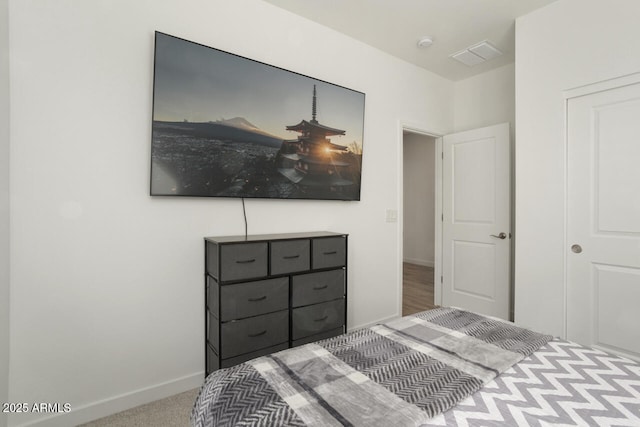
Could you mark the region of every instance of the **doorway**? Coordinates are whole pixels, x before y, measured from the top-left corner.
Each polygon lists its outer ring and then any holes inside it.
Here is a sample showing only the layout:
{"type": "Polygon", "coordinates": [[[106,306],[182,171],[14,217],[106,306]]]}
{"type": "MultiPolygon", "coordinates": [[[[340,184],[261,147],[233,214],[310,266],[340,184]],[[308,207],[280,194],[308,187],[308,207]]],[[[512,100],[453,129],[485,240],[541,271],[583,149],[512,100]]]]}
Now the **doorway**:
{"type": "Polygon", "coordinates": [[[402,221],[403,225],[402,312],[403,316],[430,309],[435,307],[434,270],[436,259],[436,236],[435,223],[436,201],[436,138],[429,135],[403,130],[403,194],[402,221]]]}
{"type": "Polygon", "coordinates": [[[433,282],[433,295],[411,297],[412,293],[404,285],[410,282],[399,267],[400,293],[398,313],[405,313],[442,305],[459,307],[485,315],[509,319],[511,288],[510,250],[511,246],[510,153],[509,124],[503,123],[446,135],[441,137],[413,128],[402,127],[399,135],[400,183],[399,190],[402,209],[398,263],[427,267],[426,276],[436,278],[430,281],[418,278],[417,289],[430,289],[433,282]],[[424,231],[433,223],[433,234],[429,235],[424,231]],[[425,177],[421,173],[433,177],[433,184],[425,177]],[[425,246],[420,247],[412,246],[415,241],[425,246]],[[421,201],[425,203],[421,206],[416,205],[421,201]]]}

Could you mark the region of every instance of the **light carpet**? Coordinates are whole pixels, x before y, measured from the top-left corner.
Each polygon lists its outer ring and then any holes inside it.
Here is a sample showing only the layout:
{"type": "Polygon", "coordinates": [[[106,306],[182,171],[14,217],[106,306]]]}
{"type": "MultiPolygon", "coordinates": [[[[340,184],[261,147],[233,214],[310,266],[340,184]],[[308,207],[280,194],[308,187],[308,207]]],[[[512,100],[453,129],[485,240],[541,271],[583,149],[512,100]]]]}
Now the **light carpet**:
{"type": "Polygon", "coordinates": [[[189,421],[190,413],[198,393],[199,389],[195,389],[186,392],[140,406],[82,425],[81,427],[178,427],[189,426],[189,421]]]}

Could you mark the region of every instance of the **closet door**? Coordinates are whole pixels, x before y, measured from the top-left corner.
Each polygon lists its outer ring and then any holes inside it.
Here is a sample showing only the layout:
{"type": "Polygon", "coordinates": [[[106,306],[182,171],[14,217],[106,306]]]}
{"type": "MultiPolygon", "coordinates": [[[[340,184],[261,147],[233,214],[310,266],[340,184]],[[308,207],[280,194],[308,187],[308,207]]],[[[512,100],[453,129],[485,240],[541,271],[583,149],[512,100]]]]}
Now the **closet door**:
{"type": "Polygon", "coordinates": [[[640,82],[572,98],[567,101],[568,174],[567,191],[567,339],[640,360],[640,265],[640,82]]]}

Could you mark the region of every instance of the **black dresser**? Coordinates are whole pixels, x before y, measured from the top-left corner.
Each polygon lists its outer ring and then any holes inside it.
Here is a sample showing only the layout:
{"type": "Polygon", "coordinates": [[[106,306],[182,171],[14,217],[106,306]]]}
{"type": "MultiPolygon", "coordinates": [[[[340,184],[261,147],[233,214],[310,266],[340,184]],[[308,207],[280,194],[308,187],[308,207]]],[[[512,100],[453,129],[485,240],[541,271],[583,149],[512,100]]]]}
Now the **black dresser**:
{"type": "Polygon", "coordinates": [[[347,264],[347,234],[328,232],[311,232],[268,235],[205,237],[205,369],[207,375],[220,368],[228,367],[259,356],[341,334],[346,332],[347,264]]]}

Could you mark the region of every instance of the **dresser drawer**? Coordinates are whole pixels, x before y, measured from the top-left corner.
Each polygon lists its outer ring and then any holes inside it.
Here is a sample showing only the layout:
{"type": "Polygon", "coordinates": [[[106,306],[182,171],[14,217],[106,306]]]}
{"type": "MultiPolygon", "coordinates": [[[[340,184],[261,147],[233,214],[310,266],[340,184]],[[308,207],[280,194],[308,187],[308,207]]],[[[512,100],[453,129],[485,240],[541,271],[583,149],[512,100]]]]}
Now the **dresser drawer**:
{"type": "Polygon", "coordinates": [[[334,337],[345,333],[344,325],[334,329],[332,329],[315,335],[311,335],[292,342],[292,347],[295,347],[314,342],[334,337]]]}
{"type": "Polygon", "coordinates": [[[346,264],[346,237],[331,237],[329,238],[317,238],[312,240],[312,249],[313,257],[312,268],[316,269],[345,266],[346,264]]]}
{"type": "MultiPolygon", "coordinates": [[[[289,338],[289,319],[288,310],[282,311],[235,321],[223,323],[221,327],[221,348],[220,352],[222,358],[231,358],[246,353],[288,342],[289,338]]],[[[215,328],[215,323],[212,318],[211,326],[215,328]]],[[[218,350],[214,345],[214,350],[218,350]]]]}
{"type": "Polygon", "coordinates": [[[220,368],[219,359],[217,355],[213,350],[209,342],[206,343],[207,351],[207,360],[206,367],[207,371],[206,373],[207,375],[212,372],[219,369],[220,368]]]}
{"type": "Polygon", "coordinates": [[[343,298],[338,300],[292,309],[292,340],[297,340],[312,335],[340,327],[345,324],[345,300],[343,298]]]}
{"type": "Polygon", "coordinates": [[[301,239],[297,240],[273,241],[270,246],[271,266],[271,274],[276,275],[309,270],[310,266],[310,240],[306,239],[301,239]]]}
{"type": "MultiPolygon", "coordinates": [[[[244,318],[277,311],[288,309],[289,291],[289,277],[283,277],[281,278],[271,279],[245,283],[239,283],[228,285],[222,285],[220,290],[221,302],[219,305],[220,313],[220,320],[225,321],[244,318]]],[[[217,290],[217,283],[211,282],[216,285],[211,288],[215,293],[217,290]]],[[[210,306],[215,307],[212,303],[210,306]]]]}
{"type": "Polygon", "coordinates": [[[268,272],[267,263],[268,265],[268,244],[265,242],[257,243],[229,244],[220,246],[220,281],[230,281],[254,278],[266,277],[268,272]]]}
{"type": "Polygon", "coordinates": [[[220,360],[217,354],[213,349],[211,345],[207,341],[207,375],[216,370],[233,366],[255,358],[274,353],[289,348],[289,343],[287,342],[248,353],[243,354],[235,357],[220,360]]]}
{"type": "Polygon", "coordinates": [[[292,298],[292,306],[297,307],[337,299],[343,296],[345,292],[345,269],[334,270],[293,276],[291,292],[292,298]]]}
{"type": "Polygon", "coordinates": [[[221,361],[221,365],[220,367],[224,368],[234,366],[240,363],[259,357],[277,352],[289,348],[289,342],[284,343],[274,346],[265,348],[252,352],[243,354],[235,357],[224,359],[221,361]]]}

